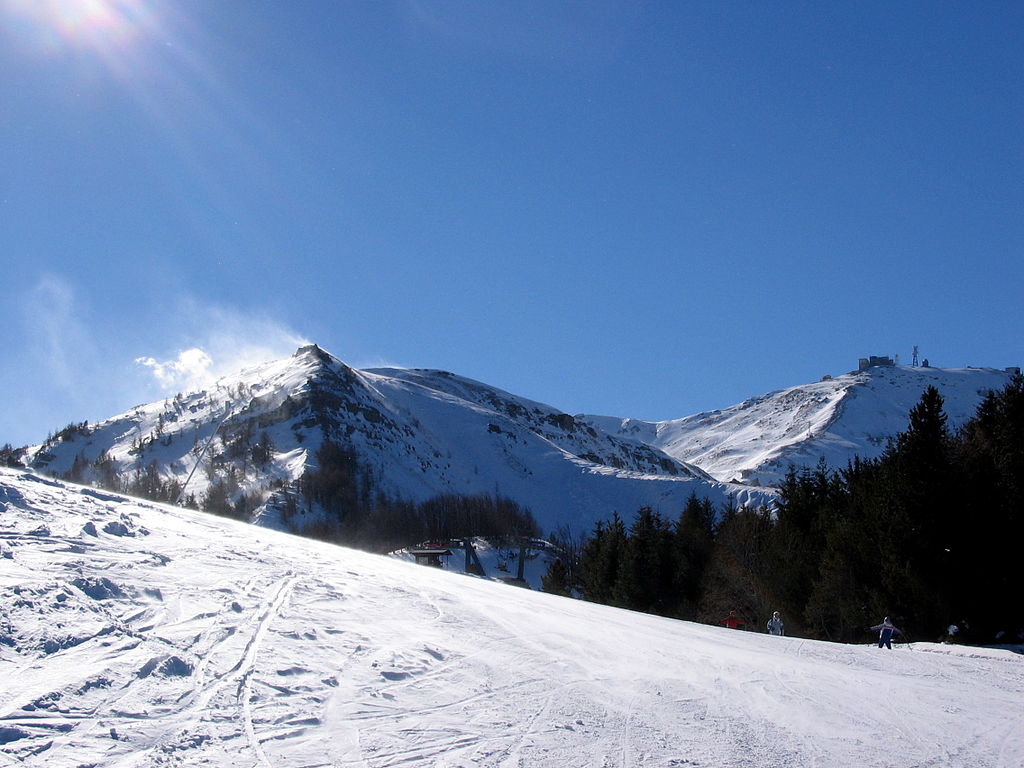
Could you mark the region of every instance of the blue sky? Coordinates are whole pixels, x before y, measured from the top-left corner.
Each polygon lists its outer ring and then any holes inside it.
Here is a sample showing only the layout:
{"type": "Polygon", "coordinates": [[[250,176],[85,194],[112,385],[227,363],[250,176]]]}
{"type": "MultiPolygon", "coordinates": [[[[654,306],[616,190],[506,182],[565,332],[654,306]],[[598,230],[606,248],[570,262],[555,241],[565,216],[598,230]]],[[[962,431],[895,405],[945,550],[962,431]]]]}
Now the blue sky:
{"type": "Polygon", "coordinates": [[[754,395],[850,370],[863,355],[894,354],[909,364],[914,344],[934,366],[1024,364],[1021,293],[1024,283],[1024,5],[1018,2],[588,2],[437,0],[0,0],[0,392],[0,443],[34,443],[72,421],[96,421],[248,363],[286,355],[311,340],[355,367],[389,365],[444,368],[569,411],[665,420],[730,405],[754,395]]]}

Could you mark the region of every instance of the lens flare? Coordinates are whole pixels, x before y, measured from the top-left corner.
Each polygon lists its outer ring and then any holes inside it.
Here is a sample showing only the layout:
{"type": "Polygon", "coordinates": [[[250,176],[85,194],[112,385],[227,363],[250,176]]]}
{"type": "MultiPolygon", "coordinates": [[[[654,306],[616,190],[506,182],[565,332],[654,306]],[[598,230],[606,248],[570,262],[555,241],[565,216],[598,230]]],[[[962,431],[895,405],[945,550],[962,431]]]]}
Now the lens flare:
{"type": "Polygon", "coordinates": [[[156,25],[156,13],[155,0],[6,0],[2,7],[9,14],[17,18],[27,35],[35,39],[47,53],[56,54],[64,52],[93,52],[111,62],[152,32],[156,25]]]}

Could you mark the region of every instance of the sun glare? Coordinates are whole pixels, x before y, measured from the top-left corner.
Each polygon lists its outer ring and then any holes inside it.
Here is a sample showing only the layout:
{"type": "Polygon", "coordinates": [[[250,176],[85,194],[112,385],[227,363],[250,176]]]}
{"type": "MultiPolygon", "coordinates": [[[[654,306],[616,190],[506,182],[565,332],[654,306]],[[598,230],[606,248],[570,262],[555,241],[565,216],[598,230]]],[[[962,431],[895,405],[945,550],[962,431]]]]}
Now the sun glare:
{"type": "Polygon", "coordinates": [[[109,60],[116,58],[116,54],[130,48],[134,42],[153,28],[155,17],[154,0],[6,0],[4,6],[13,11],[48,52],[55,53],[68,50],[91,51],[109,60]]]}

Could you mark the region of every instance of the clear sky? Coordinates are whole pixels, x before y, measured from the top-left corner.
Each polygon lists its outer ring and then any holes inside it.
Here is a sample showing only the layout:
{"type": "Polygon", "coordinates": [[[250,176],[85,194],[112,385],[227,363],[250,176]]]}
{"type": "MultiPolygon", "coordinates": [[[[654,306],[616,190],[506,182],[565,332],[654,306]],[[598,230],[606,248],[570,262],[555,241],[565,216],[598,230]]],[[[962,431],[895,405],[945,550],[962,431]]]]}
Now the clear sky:
{"type": "Polygon", "coordinates": [[[253,361],[284,356],[311,340],[355,367],[391,365],[446,369],[568,411],[661,420],[727,406],[751,396],[854,369],[859,356],[890,354],[909,364],[914,346],[938,367],[1024,365],[1024,2],[884,2],[551,0],[0,0],[0,443],[35,443],[72,421],[97,421],[253,361]]]}

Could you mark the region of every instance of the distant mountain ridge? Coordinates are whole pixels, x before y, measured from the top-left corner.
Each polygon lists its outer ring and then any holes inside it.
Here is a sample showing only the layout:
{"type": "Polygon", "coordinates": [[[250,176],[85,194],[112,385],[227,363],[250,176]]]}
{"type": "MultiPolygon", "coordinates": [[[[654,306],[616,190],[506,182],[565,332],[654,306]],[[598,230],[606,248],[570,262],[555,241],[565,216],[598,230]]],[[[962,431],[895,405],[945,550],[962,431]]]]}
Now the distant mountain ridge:
{"type": "Polygon", "coordinates": [[[417,502],[442,494],[505,496],[530,509],[545,532],[565,524],[580,532],[617,513],[627,518],[646,505],[674,517],[692,494],[720,503],[763,504],[771,500],[770,492],[717,482],[703,471],[642,442],[608,434],[556,409],[444,371],[387,369],[355,370],[315,345],[300,348],[292,357],[256,366],[218,381],[212,388],[145,405],[100,423],[63,430],[56,438],[32,450],[29,464],[36,470],[90,482],[105,471],[126,479],[152,473],[164,481],[188,482],[185,492],[199,498],[228,478],[243,492],[259,499],[251,518],[264,525],[288,528],[281,520],[280,495],[316,464],[317,450],[328,440],[352,449],[382,492],[417,502]],[[257,458],[254,446],[270,447],[257,458]]]}
{"type": "Polygon", "coordinates": [[[628,520],[645,505],[673,519],[692,494],[721,504],[772,504],[775,486],[791,464],[812,467],[822,456],[831,467],[843,467],[854,455],[877,456],[889,438],[905,428],[908,413],[928,385],[935,384],[946,398],[951,427],[970,417],[985,391],[1003,387],[1012,374],[991,369],[876,368],[759,396],[727,409],[661,422],[570,414],[445,371],[420,369],[354,369],[313,344],[283,359],[256,366],[224,378],[208,389],[145,405],[93,425],[72,425],[29,453],[29,465],[35,470],[86,482],[113,477],[141,482],[148,476],[182,485],[198,499],[230,479],[231,492],[251,499],[251,520],[263,525],[287,529],[292,525],[282,518],[282,498],[316,463],[317,452],[327,440],[351,449],[381,492],[416,503],[443,494],[505,496],[530,509],[545,533],[564,524],[581,533],[616,513],[628,520]]]}
{"type": "Polygon", "coordinates": [[[664,422],[655,422],[588,416],[584,421],[608,433],[641,441],[679,460],[698,466],[720,481],[776,487],[791,466],[812,468],[822,458],[831,469],[842,469],[855,455],[866,459],[879,457],[890,439],[907,428],[909,412],[929,386],[935,386],[943,396],[950,429],[955,429],[972,417],[985,392],[1005,388],[1017,369],[972,368],[956,369],[876,365],[858,371],[754,397],[732,407],[664,422]]]}

